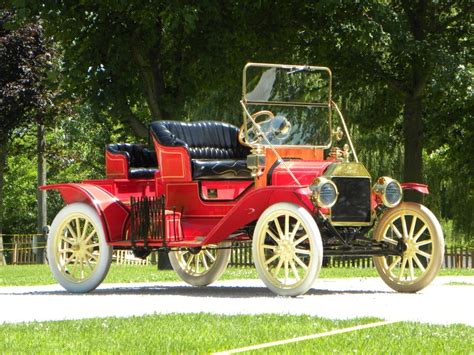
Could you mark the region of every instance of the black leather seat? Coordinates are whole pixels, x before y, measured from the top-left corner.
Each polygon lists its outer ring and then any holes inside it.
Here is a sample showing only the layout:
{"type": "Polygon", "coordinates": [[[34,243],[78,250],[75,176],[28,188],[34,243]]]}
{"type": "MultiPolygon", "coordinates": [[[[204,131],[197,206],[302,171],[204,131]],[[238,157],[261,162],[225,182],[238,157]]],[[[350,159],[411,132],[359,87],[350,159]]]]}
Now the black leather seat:
{"type": "Polygon", "coordinates": [[[129,165],[128,177],[132,179],[147,178],[153,178],[158,166],[155,151],[148,149],[142,144],[116,143],[107,145],[107,150],[113,154],[120,154],[126,156],[129,165]]]}
{"type": "Polygon", "coordinates": [[[227,123],[214,121],[187,122],[171,121],[158,121],[152,123],[150,127],[153,135],[161,145],[176,147],[184,147],[188,150],[191,160],[192,171],[193,179],[212,179],[216,180],[223,179],[251,179],[251,173],[246,164],[246,157],[251,152],[249,148],[241,145],[238,140],[238,128],[227,123]]]}

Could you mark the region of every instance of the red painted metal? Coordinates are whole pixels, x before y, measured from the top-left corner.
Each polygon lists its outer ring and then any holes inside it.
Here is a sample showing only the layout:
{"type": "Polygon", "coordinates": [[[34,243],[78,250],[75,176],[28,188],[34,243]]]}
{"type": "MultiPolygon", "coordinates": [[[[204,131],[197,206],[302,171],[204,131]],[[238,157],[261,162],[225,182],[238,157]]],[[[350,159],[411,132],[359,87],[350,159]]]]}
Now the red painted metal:
{"type": "Polygon", "coordinates": [[[113,154],[106,150],[105,155],[105,163],[106,177],[112,179],[128,179],[128,164],[126,156],[119,154],[113,154]]]}
{"type": "Polygon", "coordinates": [[[190,156],[188,150],[184,147],[172,147],[164,146],[158,143],[155,138],[152,138],[157,156],[158,165],[160,166],[161,176],[162,183],[175,182],[188,182],[192,181],[192,176],[190,156]]]}
{"type": "Polygon", "coordinates": [[[231,201],[236,199],[245,191],[250,188],[253,183],[253,178],[252,180],[246,181],[200,181],[200,194],[202,199],[210,201],[231,201]]]}
{"type": "MultiPolygon", "coordinates": [[[[310,192],[309,188],[299,188],[297,189],[293,186],[270,186],[265,188],[255,189],[248,193],[229,211],[225,217],[221,219],[202,242],[202,244],[208,244],[217,243],[227,238],[230,234],[252,222],[257,220],[266,208],[276,203],[283,202],[288,202],[303,206],[311,212],[314,208],[309,198],[310,192]]],[[[196,244],[201,241],[195,240],[196,244]]]]}
{"type": "Polygon", "coordinates": [[[68,184],[61,184],[42,186],[41,189],[46,190],[58,190],[66,204],[78,202],[86,203],[95,208],[103,223],[106,239],[110,242],[121,240],[125,234],[127,222],[129,215],[129,209],[112,194],[101,187],[88,184],[79,184],[72,183],[68,184]]]}
{"type": "MultiPolygon", "coordinates": [[[[55,189],[60,192],[66,204],[77,202],[86,202],[95,208],[103,221],[105,233],[110,244],[119,247],[130,247],[131,243],[128,231],[129,219],[129,205],[131,197],[156,196],[165,195],[167,245],[171,247],[201,246],[207,244],[218,243],[230,237],[243,239],[250,238],[244,228],[257,220],[266,208],[278,202],[287,202],[297,204],[313,213],[314,207],[310,200],[310,191],[308,187],[314,178],[321,175],[335,161],[319,160],[313,155],[299,159],[284,162],[304,187],[297,187],[283,163],[275,168],[268,167],[265,181],[255,185],[253,180],[192,181],[191,158],[185,147],[165,147],[154,140],[154,145],[160,170],[150,179],[128,179],[127,162],[125,156],[106,153],[106,171],[109,178],[102,180],[88,180],[78,184],[60,184],[41,187],[48,190],[55,189]],[[271,181],[271,187],[265,184],[271,181]]],[[[401,185],[405,189],[413,189],[427,194],[427,185],[406,183],[401,185]]],[[[162,246],[162,240],[150,240],[147,244],[152,247],[162,246]]],[[[372,205],[374,209],[377,204],[373,196],[372,205]]],[[[296,154],[296,148],[291,154],[296,154]]]]}
{"type": "Polygon", "coordinates": [[[428,185],[424,184],[416,183],[409,183],[405,182],[400,184],[403,190],[414,190],[419,192],[423,194],[429,194],[428,185]]]}
{"type": "Polygon", "coordinates": [[[185,238],[182,230],[181,215],[179,212],[167,210],[165,214],[165,234],[167,242],[174,241],[181,241],[185,238]]]}
{"type": "MultiPolygon", "coordinates": [[[[318,176],[322,175],[328,166],[334,163],[334,161],[306,161],[294,160],[292,161],[286,161],[285,163],[299,181],[301,185],[310,185],[313,179],[318,176]]],[[[289,174],[285,166],[281,163],[278,167],[275,168],[272,174],[271,179],[271,185],[295,185],[295,181],[293,179],[289,174]]]]}
{"type": "Polygon", "coordinates": [[[157,188],[157,185],[154,180],[148,179],[107,179],[105,180],[86,180],[82,183],[91,185],[98,186],[107,191],[119,199],[123,203],[127,205],[130,203],[130,197],[132,196],[136,197],[147,196],[159,196],[162,194],[156,192],[157,188]]]}
{"type": "Polygon", "coordinates": [[[188,183],[169,183],[164,186],[165,188],[166,208],[174,208],[178,211],[182,212],[185,217],[201,217],[208,218],[211,216],[215,218],[220,218],[227,214],[231,208],[235,205],[235,201],[214,201],[204,200],[200,198],[199,187],[199,182],[190,182],[188,183]]]}

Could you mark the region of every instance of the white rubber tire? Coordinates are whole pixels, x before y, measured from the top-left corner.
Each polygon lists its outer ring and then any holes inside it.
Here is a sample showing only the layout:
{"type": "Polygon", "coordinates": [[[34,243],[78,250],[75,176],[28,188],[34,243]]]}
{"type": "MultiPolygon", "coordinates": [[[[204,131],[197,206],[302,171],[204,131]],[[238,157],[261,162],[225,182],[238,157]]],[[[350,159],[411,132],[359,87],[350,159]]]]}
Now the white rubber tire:
{"type": "MultiPolygon", "coordinates": [[[[253,258],[259,277],[271,291],[278,295],[287,296],[297,296],[306,293],[313,285],[319,274],[322,265],[323,253],[323,247],[319,229],[313,218],[307,210],[300,206],[289,203],[276,203],[265,210],[259,218],[256,225],[253,236],[252,249],[253,258]],[[289,269],[288,263],[295,265],[296,250],[301,249],[292,249],[292,242],[295,237],[294,233],[292,239],[290,230],[286,228],[284,233],[285,237],[279,239],[282,243],[275,244],[273,254],[267,259],[265,253],[265,239],[268,243],[268,225],[283,215],[287,215],[297,221],[293,227],[296,229],[296,223],[300,223],[300,227],[304,228],[304,231],[308,236],[307,240],[309,261],[306,271],[303,270],[303,277],[298,274],[299,280],[295,277],[296,282],[292,284],[286,284],[278,279],[279,271],[274,271],[278,275],[275,277],[269,266],[269,259],[274,258],[273,260],[289,260],[284,268],[289,269]],[[281,257],[276,256],[279,251],[285,249],[281,257]],[[291,242],[282,242],[286,238],[291,242]]],[[[287,272],[285,269],[285,282],[287,272]]],[[[278,261],[280,267],[282,262],[278,261]]],[[[275,269],[280,270],[277,265],[275,269]]],[[[292,271],[294,277],[296,272],[292,271]]],[[[293,248],[297,248],[296,244],[293,248]]]]}
{"type": "MultiPolygon", "coordinates": [[[[52,273],[55,278],[67,291],[75,293],[85,293],[94,290],[105,278],[109,270],[112,259],[113,248],[107,244],[102,223],[95,209],[88,205],[83,203],[73,203],[65,207],[56,215],[51,226],[47,242],[47,254],[49,266],[52,273]],[[77,218],[87,220],[95,229],[96,233],[94,237],[98,245],[94,251],[97,258],[95,266],[88,276],[83,279],[74,279],[64,266],[64,261],[59,255],[59,251],[61,247],[62,234],[68,221],[77,218]]],[[[89,228],[84,225],[84,229],[89,228]]]]}
{"type": "MultiPolygon", "coordinates": [[[[425,224],[431,240],[432,250],[431,257],[423,272],[410,280],[401,280],[391,271],[386,258],[382,256],[373,258],[375,267],[383,281],[391,288],[399,292],[413,293],[419,291],[429,285],[437,275],[443,263],[444,255],[444,241],[443,232],[440,224],[432,212],[426,207],[420,204],[411,202],[405,202],[385,212],[378,223],[374,233],[375,240],[382,240],[391,223],[403,216],[415,216],[425,224]]],[[[417,255],[415,248],[411,255],[407,251],[401,259],[400,263],[411,264],[413,269],[418,264],[413,261],[413,255],[417,255]],[[407,262],[403,261],[407,258],[407,262]]],[[[411,231],[409,225],[405,229],[408,233],[408,238],[411,231]]],[[[412,236],[416,234],[416,230],[413,229],[412,236]]],[[[405,233],[402,228],[401,233],[405,233]]]]}
{"type": "MultiPolygon", "coordinates": [[[[195,271],[186,268],[186,262],[184,258],[185,253],[190,253],[187,251],[173,251],[169,252],[169,259],[173,269],[183,281],[193,286],[198,286],[200,287],[209,285],[218,279],[225,270],[230,259],[231,253],[231,241],[224,241],[217,246],[220,248],[228,248],[226,249],[217,249],[216,251],[215,260],[209,268],[210,269],[199,272],[199,268],[195,271]]],[[[205,254],[206,249],[204,248],[197,254],[189,254],[194,255],[193,258],[199,256],[200,260],[204,260],[201,258],[208,258],[205,254]]]]}

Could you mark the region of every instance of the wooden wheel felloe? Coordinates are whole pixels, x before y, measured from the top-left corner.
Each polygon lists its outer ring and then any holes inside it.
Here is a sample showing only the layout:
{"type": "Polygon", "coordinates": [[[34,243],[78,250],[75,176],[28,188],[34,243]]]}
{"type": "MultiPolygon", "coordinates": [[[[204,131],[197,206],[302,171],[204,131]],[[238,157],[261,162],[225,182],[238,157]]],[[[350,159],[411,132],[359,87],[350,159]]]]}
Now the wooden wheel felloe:
{"type": "Polygon", "coordinates": [[[254,260],[258,274],[267,287],[278,295],[295,296],[306,293],[310,289],[319,273],[322,262],[322,243],[319,230],[312,216],[302,207],[289,203],[277,203],[266,209],[259,219],[254,231],[252,248],[254,260]]]}
{"type": "Polygon", "coordinates": [[[104,279],[109,269],[112,258],[112,247],[108,246],[99,216],[91,206],[81,203],[74,203],[63,208],[54,219],[49,234],[47,246],[47,252],[50,269],[58,282],[67,290],[71,292],[88,292],[96,288],[104,279]]]}
{"type": "Polygon", "coordinates": [[[183,281],[194,286],[206,286],[217,280],[225,270],[229,261],[231,253],[231,242],[226,241],[219,244],[217,248],[213,245],[204,246],[199,249],[191,248],[175,251],[170,251],[169,256],[170,262],[173,268],[183,281]]]}
{"type": "Polygon", "coordinates": [[[384,256],[374,257],[374,263],[381,278],[393,289],[400,292],[416,292],[424,288],[431,283],[441,267],[443,261],[444,245],[444,239],[442,230],[438,221],[431,211],[424,206],[416,203],[405,202],[394,208],[389,210],[383,215],[376,228],[374,236],[376,240],[382,240],[393,245],[397,245],[399,241],[403,239],[404,249],[403,256],[384,256]]]}

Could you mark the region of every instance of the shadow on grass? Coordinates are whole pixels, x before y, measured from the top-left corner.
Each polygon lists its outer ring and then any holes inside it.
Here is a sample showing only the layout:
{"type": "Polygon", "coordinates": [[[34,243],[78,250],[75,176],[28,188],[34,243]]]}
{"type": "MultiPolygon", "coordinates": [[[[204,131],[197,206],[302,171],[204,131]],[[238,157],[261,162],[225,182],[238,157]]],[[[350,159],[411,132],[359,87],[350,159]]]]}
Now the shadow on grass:
{"type": "MultiPolygon", "coordinates": [[[[243,298],[252,297],[269,298],[284,297],[278,296],[265,287],[231,286],[219,286],[195,287],[183,285],[177,286],[155,286],[129,287],[125,286],[110,288],[100,288],[86,294],[76,294],[63,290],[19,292],[10,292],[0,293],[0,295],[22,295],[29,296],[36,295],[40,296],[45,295],[72,296],[90,296],[125,295],[174,296],[199,297],[230,298],[243,298]]],[[[310,289],[305,295],[296,297],[288,297],[298,299],[307,296],[341,295],[346,294],[360,295],[387,294],[394,293],[393,291],[373,290],[355,290],[351,289],[345,290],[315,289],[310,289]]]]}

